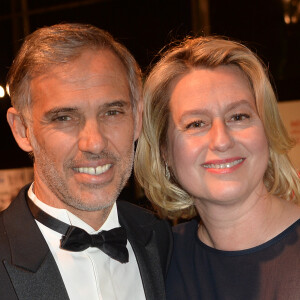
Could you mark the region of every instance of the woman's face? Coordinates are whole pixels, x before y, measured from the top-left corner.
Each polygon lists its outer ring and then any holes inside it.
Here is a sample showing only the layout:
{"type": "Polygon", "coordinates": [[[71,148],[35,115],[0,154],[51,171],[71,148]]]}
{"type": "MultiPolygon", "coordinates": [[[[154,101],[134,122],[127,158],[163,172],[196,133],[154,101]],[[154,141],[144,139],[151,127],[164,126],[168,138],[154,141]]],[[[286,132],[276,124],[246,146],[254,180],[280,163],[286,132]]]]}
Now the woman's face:
{"type": "Polygon", "coordinates": [[[167,162],[179,184],[191,195],[203,203],[206,201],[220,203],[245,200],[259,192],[264,188],[263,177],[267,166],[269,154],[267,141],[263,125],[258,115],[253,94],[248,81],[244,74],[235,66],[220,66],[213,69],[196,69],[183,77],[174,85],[169,104],[170,111],[169,124],[167,135],[167,144],[164,155],[167,162]]]}

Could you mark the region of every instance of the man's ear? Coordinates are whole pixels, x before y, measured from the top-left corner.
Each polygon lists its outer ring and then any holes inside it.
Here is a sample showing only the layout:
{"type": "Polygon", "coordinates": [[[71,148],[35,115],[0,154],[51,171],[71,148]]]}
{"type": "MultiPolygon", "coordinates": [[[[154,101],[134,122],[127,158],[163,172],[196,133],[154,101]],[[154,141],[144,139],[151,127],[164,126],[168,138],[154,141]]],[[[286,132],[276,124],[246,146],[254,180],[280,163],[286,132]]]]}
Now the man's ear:
{"type": "Polygon", "coordinates": [[[10,107],[7,112],[7,120],[12,131],[14,137],[17,143],[21,149],[27,152],[32,152],[33,150],[30,141],[28,137],[28,129],[23,120],[22,117],[15,108],[11,107],[10,107]]]}
{"type": "Polygon", "coordinates": [[[140,135],[142,128],[142,124],[143,106],[143,102],[141,98],[138,102],[136,109],[135,116],[135,127],[134,140],[136,141],[140,135]]]}

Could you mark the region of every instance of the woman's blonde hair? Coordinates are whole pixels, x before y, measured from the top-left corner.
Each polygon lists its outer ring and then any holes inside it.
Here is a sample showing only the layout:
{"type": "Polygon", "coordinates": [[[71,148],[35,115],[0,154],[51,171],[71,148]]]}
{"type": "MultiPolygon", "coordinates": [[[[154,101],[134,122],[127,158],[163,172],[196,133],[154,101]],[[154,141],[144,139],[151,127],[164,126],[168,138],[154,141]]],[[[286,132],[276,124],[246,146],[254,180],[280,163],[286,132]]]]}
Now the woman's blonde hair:
{"type": "Polygon", "coordinates": [[[169,115],[169,102],[174,82],[196,68],[214,68],[221,65],[237,66],[248,78],[255,97],[257,110],[264,127],[268,142],[270,155],[267,169],[264,176],[264,183],[270,193],[279,197],[297,202],[300,197],[300,185],[299,178],[287,155],[288,151],[294,146],[294,141],[289,137],[278,112],[276,96],[269,80],[267,69],[259,58],[245,46],[237,42],[219,37],[201,37],[197,38],[188,38],[180,44],[166,51],[160,60],[152,69],[145,83],[144,90],[144,104],[143,131],[138,143],[135,162],[135,174],[138,181],[144,189],[146,195],[159,210],[162,215],[171,218],[189,218],[196,214],[193,200],[188,193],[184,190],[174,180],[166,178],[165,163],[162,156],[162,148],[166,146],[166,139],[169,115]]]}

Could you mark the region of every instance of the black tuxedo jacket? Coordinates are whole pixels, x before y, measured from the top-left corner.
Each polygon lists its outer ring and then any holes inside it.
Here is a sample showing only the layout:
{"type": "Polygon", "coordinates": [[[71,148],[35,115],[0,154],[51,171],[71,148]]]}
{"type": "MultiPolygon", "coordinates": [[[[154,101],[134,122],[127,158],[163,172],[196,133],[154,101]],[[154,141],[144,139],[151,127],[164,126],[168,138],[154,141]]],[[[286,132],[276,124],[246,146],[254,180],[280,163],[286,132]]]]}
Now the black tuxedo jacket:
{"type": "MultiPolygon", "coordinates": [[[[47,244],[28,208],[25,196],[29,186],[27,185],[21,190],[19,194],[7,209],[0,214],[0,300],[65,300],[69,299],[61,276],[55,261],[47,244]]],[[[165,299],[165,277],[171,253],[172,243],[172,236],[169,226],[166,221],[159,220],[147,211],[124,201],[117,201],[118,214],[120,223],[126,228],[127,234],[136,256],[147,300],[158,300],[165,299]]]]}

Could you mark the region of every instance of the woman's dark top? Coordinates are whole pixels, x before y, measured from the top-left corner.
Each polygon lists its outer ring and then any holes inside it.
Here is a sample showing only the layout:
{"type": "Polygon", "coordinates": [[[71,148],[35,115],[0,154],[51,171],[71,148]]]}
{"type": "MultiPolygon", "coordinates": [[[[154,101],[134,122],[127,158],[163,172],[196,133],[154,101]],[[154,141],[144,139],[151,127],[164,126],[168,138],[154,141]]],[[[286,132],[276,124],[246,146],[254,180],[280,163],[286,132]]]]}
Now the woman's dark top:
{"type": "Polygon", "coordinates": [[[250,249],[239,251],[225,251],[217,250],[206,245],[197,238],[198,223],[193,219],[192,221],[174,227],[174,252],[167,279],[167,300],[192,300],[197,299],[214,300],[218,299],[227,300],[300,300],[300,219],[276,237],[261,245],[250,249]]]}

